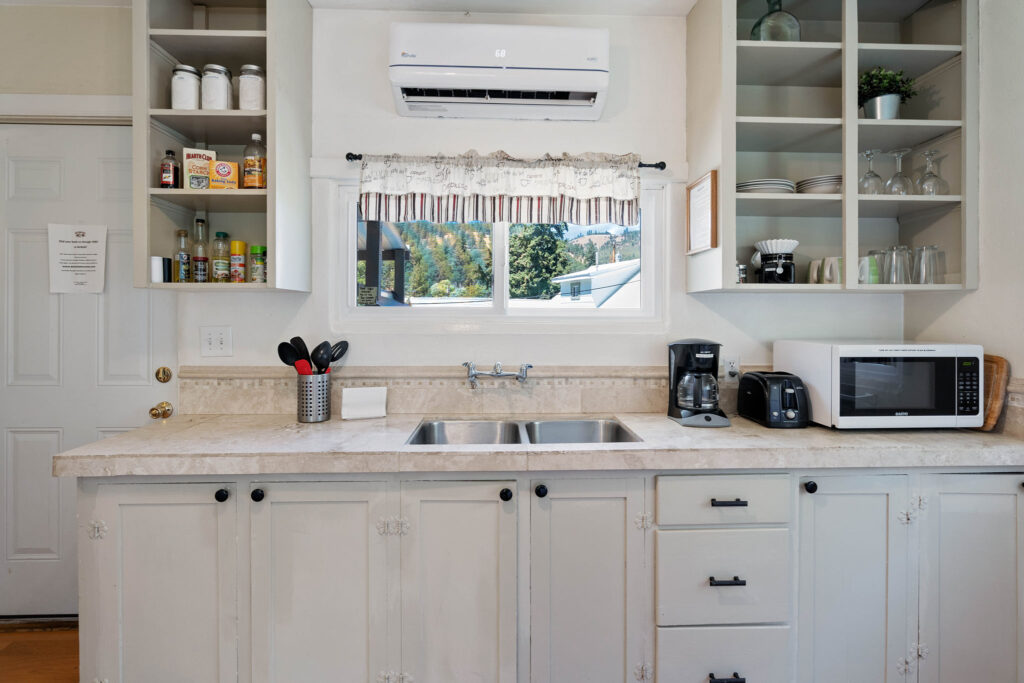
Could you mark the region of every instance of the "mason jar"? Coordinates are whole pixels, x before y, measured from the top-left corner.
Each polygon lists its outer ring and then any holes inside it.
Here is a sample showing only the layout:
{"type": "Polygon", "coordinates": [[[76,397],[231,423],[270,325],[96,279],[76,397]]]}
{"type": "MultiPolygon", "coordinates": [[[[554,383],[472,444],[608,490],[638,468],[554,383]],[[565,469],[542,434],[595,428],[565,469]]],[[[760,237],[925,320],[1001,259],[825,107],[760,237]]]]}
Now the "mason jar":
{"type": "Polygon", "coordinates": [[[207,64],[203,67],[202,84],[202,109],[217,110],[224,110],[231,109],[232,97],[231,72],[226,67],[215,64],[207,64]]]}
{"type": "Polygon", "coordinates": [[[243,64],[241,68],[239,80],[239,110],[262,110],[266,108],[266,92],[264,71],[260,66],[251,64],[243,64]]]}
{"type": "Polygon", "coordinates": [[[177,110],[198,110],[200,105],[200,71],[194,67],[178,63],[172,70],[171,87],[171,108],[177,110]]]}

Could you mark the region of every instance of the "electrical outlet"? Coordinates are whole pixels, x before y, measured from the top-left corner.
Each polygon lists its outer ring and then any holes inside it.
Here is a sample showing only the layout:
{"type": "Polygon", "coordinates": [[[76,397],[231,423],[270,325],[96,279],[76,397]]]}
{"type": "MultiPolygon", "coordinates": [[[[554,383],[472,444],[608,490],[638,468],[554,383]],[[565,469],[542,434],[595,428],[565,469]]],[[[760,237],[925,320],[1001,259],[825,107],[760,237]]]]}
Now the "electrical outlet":
{"type": "Polygon", "coordinates": [[[738,356],[724,356],[722,359],[723,375],[723,384],[734,384],[738,383],[740,375],[740,360],[738,356]]]}
{"type": "Polygon", "coordinates": [[[232,328],[229,326],[208,326],[204,327],[200,327],[200,336],[201,356],[208,357],[224,357],[233,355],[232,342],[232,328]]]}

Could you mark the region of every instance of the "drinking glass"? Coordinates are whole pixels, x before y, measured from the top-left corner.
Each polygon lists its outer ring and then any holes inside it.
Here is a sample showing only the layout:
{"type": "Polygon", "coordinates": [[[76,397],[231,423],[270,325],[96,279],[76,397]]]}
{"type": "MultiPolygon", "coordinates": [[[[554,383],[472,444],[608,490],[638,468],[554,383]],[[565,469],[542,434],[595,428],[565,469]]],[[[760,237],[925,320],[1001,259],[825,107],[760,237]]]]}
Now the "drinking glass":
{"type": "Polygon", "coordinates": [[[896,172],[885,185],[886,194],[895,195],[910,195],[914,194],[914,185],[910,177],[903,173],[902,168],[902,158],[912,150],[908,148],[901,148],[888,153],[895,158],[896,166],[896,172]]]}
{"type": "Polygon", "coordinates": [[[934,284],[939,281],[939,248],[936,244],[927,246],[918,247],[914,250],[913,273],[913,284],[934,284]]]}
{"type": "Polygon", "coordinates": [[[862,152],[860,156],[864,157],[867,161],[867,172],[860,178],[859,185],[859,193],[863,195],[876,195],[881,194],[884,188],[884,183],[880,176],[873,171],[872,165],[873,159],[882,150],[869,150],[862,152]]]}
{"type": "Polygon", "coordinates": [[[885,250],[871,250],[867,253],[869,257],[875,259],[878,275],[878,283],[886,283],[885,272],[885,250]]]}
{"type": "Polygon", "coordinates": [[[910,248],[902,245],[889,247],[885,252],[884,263],[884,278],[883,283],[895,285],[909,284],[911,280],[910,248]]]}
{"type": "Polygon", "coordinates": [[[938,175],[935,170],[934,158],[939,154],[939,150],[927,150],[922,155],[926,161],[926,168],[924,173],[918,181],[917,186],[918,193],[922,195],[945,195],[949,193],[949,184],[938,175]]]}

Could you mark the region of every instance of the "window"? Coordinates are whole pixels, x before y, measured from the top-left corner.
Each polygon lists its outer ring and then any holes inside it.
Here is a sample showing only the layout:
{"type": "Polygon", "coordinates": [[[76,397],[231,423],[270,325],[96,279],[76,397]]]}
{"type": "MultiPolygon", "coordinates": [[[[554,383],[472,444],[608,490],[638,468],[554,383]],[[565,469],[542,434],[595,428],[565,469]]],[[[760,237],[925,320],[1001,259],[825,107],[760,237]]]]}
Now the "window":
{"type": "Polygon", "coordinates": [[[642,301],[642,226],[544,224],[434,223],[427,222],[393,223],[360,221],[356,273],[357,306],[437,307],[444,306],[494,308],[496,302],[506,311],[560,312],[570,309],[601,309],[640,310],[642,301]],[[501,277],[495,278],[494,263],[508,264],[501,277]],[[494,249],[501,249],[497,260],[494,249]]]}

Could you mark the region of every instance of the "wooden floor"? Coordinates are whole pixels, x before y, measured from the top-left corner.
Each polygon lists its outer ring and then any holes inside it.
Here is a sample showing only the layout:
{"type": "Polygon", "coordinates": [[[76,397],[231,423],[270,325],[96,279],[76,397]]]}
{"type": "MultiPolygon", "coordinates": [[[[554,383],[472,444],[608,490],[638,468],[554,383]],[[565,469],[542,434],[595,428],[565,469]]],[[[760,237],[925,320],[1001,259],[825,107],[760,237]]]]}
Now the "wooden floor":
{"type": "Polygon", "coordinates": [[[4,683],[76,683],[78,679],[78,629],[54,630],[0,631],[0,680],[4,683]]]}

